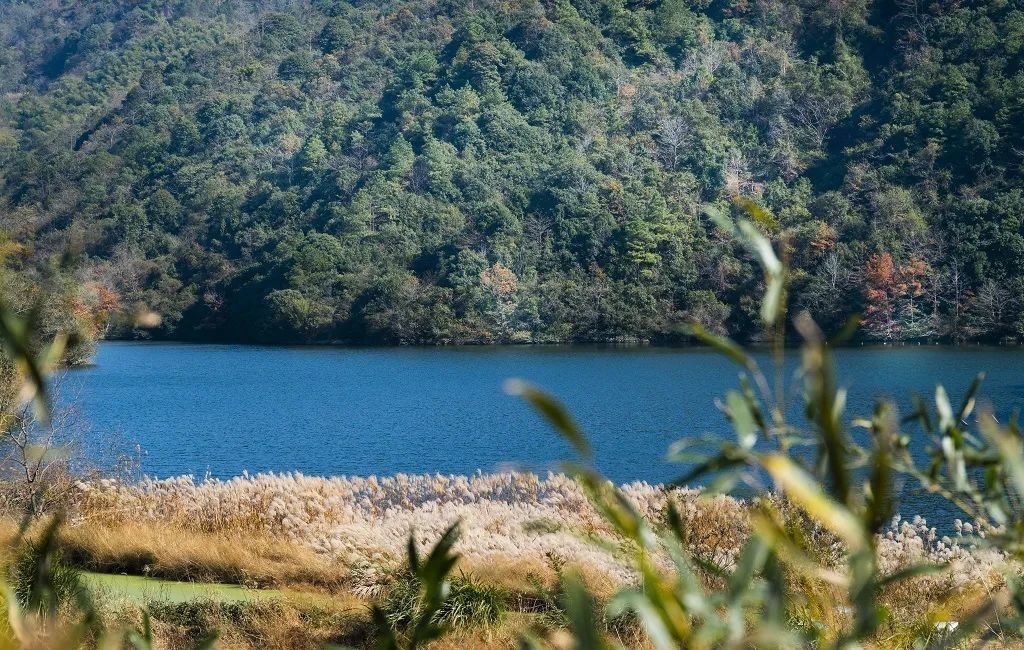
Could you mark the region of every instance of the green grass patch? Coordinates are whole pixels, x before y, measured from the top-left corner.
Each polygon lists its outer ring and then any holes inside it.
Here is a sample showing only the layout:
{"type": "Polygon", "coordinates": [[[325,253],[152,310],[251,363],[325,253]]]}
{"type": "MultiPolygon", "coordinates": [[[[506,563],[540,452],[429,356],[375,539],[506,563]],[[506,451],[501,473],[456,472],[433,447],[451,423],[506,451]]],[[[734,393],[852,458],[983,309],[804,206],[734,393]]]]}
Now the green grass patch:
{"type": "Polygon", "coordinates": [[[141,606],[151,603],[183,603],[193,601],[214,601],[224,603],[231,603],[261,601],[286,598],[286,593],[278,590],[264,590],[248,589],[237,585],[197,582],[173,581],[137,576],[83,572],[81,578],[84,585],[93,593],[113,603],[132,604],[141,606]]]}
{"type": "Polygon", "coordinates": [[[228,647],[323,647],[328,644],[364,648],[372,641],[374,630],[368,607],[361,601],[344,595],[278,590],[257,590],[226,584],[173,581],[126,575],[87,573],[82,576],[84,585],[97,596],[107,621],[138,629],[142,624],[142,612],[147,612],[156,635],[166,647],[195,647],[214,637],[228,647]]]}

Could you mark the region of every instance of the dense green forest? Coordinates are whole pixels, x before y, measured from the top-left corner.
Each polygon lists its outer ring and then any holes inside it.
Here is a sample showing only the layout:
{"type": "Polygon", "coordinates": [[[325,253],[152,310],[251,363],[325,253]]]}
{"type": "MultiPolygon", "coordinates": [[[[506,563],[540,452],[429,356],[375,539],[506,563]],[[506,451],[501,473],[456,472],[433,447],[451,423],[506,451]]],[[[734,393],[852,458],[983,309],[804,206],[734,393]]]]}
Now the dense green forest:
{"type": "MultiPolygon", "coordinates": [[[[749,198],[768,208],[759,225],[789,251],[794,305],[833,329],[851,312],[865,313],[864,337],[885,340],[1004,340],[1024,337],[1024,3],[1019,0],[634,0],[383,0],[141,0],[0,0],[0,226],[41,267],[69,249],[79,252],[78,282],[127,307],[154,309],[164,321],[147,336],[228,340],[418,342],[679,341],[680,324],[693,320],[744,339],[760,337],[756,298],[763,276],[749,256],[717,222],[749,198]]],[[[131,321],[112,320],[109,335],[132,336],[131,321]]]]}

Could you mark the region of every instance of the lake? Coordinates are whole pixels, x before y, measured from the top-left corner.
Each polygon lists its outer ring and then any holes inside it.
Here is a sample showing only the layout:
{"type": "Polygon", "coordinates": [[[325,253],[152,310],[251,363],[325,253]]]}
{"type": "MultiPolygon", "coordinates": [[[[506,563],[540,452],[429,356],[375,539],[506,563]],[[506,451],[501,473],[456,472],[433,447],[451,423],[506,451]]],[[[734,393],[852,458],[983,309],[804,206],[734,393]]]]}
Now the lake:
{"type": "MultiPolygon", "coordinates": [[[[665,482],[680,475],[681,467],[664,463],[666,448],[677,439],[713,433],[731,434],[724,416],[714,407],[715,399],[737,384],[737,368],[706,349],[523,347],[421,348],[278,347],[111,342],[101,343],[94,367],[67,372],[59,399],[74,404],[96,439],[119,439],[125,449],[139,444],[142,472],[157,476],[189,474],[223,477],[263,471],[295,471],[321,475],[360,475],[406,473],[467,473],[513,468],[546,471],[572,452],[523,402],[502,392],[502,384],[510,376],[534,382],[563,399],[588,433],[595,448],[598,466],[613,480],[665,482]]],[[[848,414],[870,415],[874,397],[895,395],[906,412],[912,392],[930,397],[941,380],[955,404],[978,371],[988,373],[982,393],[1004,415],[1024,405],[1024,350],[1010,348],[913,346],[841,349],[837,352],[841,384],[849,388],[848,414]]],[[[928,501],[910,495],[902,511],[935,513],[928,501]]],[[[798,386],[793,385],[794,406],[798,404],[798,386]]]]}

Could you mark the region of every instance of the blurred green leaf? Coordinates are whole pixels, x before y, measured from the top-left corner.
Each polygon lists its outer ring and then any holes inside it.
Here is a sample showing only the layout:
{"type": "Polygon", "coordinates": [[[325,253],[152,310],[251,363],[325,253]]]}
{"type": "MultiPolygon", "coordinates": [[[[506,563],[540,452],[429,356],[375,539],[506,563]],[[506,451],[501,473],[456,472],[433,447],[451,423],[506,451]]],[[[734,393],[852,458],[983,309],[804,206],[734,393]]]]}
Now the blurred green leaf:
{"type": "Polygon", "coordinates": [[[791,537],[789,533],[771,516],[762,510],[755,510],[751,516],[752,528],[760,538],[772,548],[774,552],[784,559],[790,567],[805,575],[839,587],[848,587],[849,583],[848,577],[834,569],[822,566],[808,555],[791,537]]]}
{"type": "Polygon", "coordinates": [[[767,282],[766,292],[762,301],[761,312],[761,316],[764,323],[770,326],[779,322],[783,316],[782,306],[783,302],[784,282],[780,276],[770,276],[767,282]]]}
{"type": "Polygon", "coordinates": [[[868,483],[868,507],[866,515],[867,525],[872,532],[879,532],[892,516],[893,506],[893,469],[892,442],[895,435],[892,412],[889,405],[878,405],[871,425],[874,442],[874,450],[871,463],[871,473],[868,483]]]}
{"type": "Polygon", "coordinates": [[[979,373],[972,382],[965,394],[963,401],[957,415],[957,422],[964,422],[973,410],[975,405],[976,396],[985,377],[985,373],[979,373]]]}
{"type": "Polygon", "coordinates": [[[980,429],[996,450],[1008,477],[1018,497],[1024,498],[1024,448],[1019,437],[1011,435],[999,426],[990,414],[980,418],[980,429]]]}
{"type": "Polygon", "coordinates": [[[869,547],[869,542],[857,517],[841,504],[829,498],[813,478],[788,458],[777,454],[773,454],[763,458],[762,464],[782,491],[818,521],[845,541],[851,549],[858,550],[869,547]]]}
{"type": "Polygon", "coordinates": [[[38,419],[44,423],[49,422],[49,411],[45,376],[49,369],[58,362],[63,353],[66,338],[60,334],[53,340],[39,359],[33,354],[31,342],[31,334],[33,327],[31,322],[13,313],[6,305],[0,304],[0,346],[13,362],[25,380],[21,398],[27,401],[31,399],[38,419]]]}
{"type": "Polygon", "coordinates": [[[596,609],[596,604],[580,578],[574,575],[568,575],[564,582],[562,604],[568,616],[571,630],[577,647],[581,649],[603,650],[610,647],[600,630],[596,609]]]}
{"type": "Polygon", "coordinates": [[[956,426],[956,422],[953,417],[953,410],[944,387],[938,385],[935,391],[935,401],[939,418],[939,430],[945,433],[956,426]]]}
{"type": "Polygon", "coordinates": [[[133,629],[129,630],[126,636],[126,641],[136,650],[151,650],[153,643],[153,637],[151,624],[151,620],[148,610],[142,609],[142,631],[133,629]]]}
{"type": "Polygon", "coordinates": [[[747,244],[756,255],[767,275],[773,278],[781,277],[783,272],[783,266],[776,254],[769,239],[759,232],[750,222],[741,220],[737,225],[739,231],[747,244]]]}
{"type": "Polygon", "coordinates": [[[773,214],[758,203],[748,198],[742,196],[738,196],[732,201],[740,208],[747,212],[753,222],[770,231],[775,231],[779,229],[780,225],[777,219],[773,214]]]}
{"type": "Polygon", "coordinates": [[[751,583],[762,568],[769,555],[769,547],[758,536],[753,536],[742,549],[736,569],[729,578],[727,592],[727,601],[731,603],[737,602],[749,588],[751,583]]]}
{"type": "Polygon", "coordinates": [[[671,650],[679,647],[665,623],[659,609],[641,592],[628,590],[621,592],[614,597],[608,608],[610,614],[614,616],[629,610],[635,612],[642,623],[652,645],[660,650],[671,650]]]}
{"type": "Polygon", "coordinates": [[[39,463],[65,460],[70,457],[70,450],[65,447],[54,447],[44,444],[30,444],[25,447],[24,452],[24,458],[27,462],[35,464],[39,463]]]}
{"type": "Polygon", "coordinates": [[[518,379],[507,379],[504,385],[505,392],[510,395],[521,397],[527,401],[548,420],[551,425],[571,444],[583,458],[589,459],[592,455],[590,445],[582,431],[566,408],[558,401],[546,393],[526,382],[518,379]]]}
{"type": "Polygon", "coordinates": [[[738,344],[727,338],[709,332],[700,324],[694,323],[683,328],[685,332],[727,357],[743,368],[750,370],[755,367],[753,360],[738,344]]]}
{"type": "Polygon", "coordinates": [[[732,422],[741,447],[747,450],[752,449],[756,443],[758,426],[752,409],[746,397],[737,391],[731,391],[727,393],[726,402],[729,417],[732,422]]]}

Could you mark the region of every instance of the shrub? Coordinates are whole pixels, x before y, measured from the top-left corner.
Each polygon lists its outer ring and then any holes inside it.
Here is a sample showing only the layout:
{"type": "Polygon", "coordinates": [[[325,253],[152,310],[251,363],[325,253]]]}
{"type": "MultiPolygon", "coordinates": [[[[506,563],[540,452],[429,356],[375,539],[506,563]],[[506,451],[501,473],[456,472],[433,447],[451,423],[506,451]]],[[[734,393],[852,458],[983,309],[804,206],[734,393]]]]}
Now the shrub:
{"type": "Polygon", "coordinates": [[[13,590],[19,604],[24,608],[45,613],[55,613],[63,606],[77,604],[84,592],[80,580],[80,571],[66,562],[61,552],[48,544],[45,536],[40,541],[24,541],[16,554],[11,567],[11,577],[13,590]]]}
{"type": "MultiPolygon", "coordinates": [[[[447,597],[443,605],[429,620],[436,625],[448,628],[464,628],[480,625],[490,625],[498,622],[506,612],[508,595],[497,587],[486,584],[473,576],[461,575],[450,580],[447,597]]],[[[394,580],[377,605],[393,629],[401,630],[408,627],[421,617],[424,605],[421,596],[421,580],[410,571],[405,571],[394,580]]]]}

